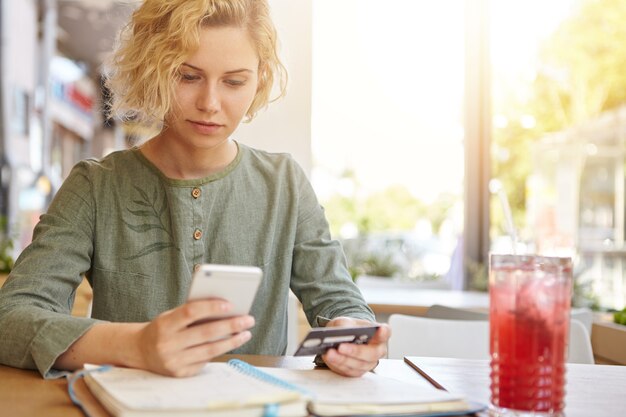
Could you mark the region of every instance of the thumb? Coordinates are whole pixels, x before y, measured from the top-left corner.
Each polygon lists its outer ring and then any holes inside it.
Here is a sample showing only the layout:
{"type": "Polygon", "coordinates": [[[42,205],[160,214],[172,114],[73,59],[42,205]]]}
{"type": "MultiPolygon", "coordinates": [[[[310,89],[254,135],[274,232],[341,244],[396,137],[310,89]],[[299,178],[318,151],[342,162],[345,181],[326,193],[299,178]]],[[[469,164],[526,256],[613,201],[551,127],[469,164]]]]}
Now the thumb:
{"type": "Polygon", "coordinates": [[[369,343],[372,344],[376,344],[387,343],[387,342],[391,336],[391,329],[388,324],[383,323],[379,323],[380,326],[374,335],[370,340],[369,343]]]}

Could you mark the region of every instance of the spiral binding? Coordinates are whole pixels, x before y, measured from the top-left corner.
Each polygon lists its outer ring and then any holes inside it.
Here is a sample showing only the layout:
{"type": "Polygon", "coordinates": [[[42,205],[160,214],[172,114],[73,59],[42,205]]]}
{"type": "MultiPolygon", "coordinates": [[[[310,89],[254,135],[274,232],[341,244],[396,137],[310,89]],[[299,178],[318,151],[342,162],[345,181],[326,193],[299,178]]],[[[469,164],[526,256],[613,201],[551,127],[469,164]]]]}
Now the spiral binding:
{"type": "MultiPolygon", "coordinates": [[[[276,386],[293,391],[296,391],[307,396],[311,396],[310,392],[294,384],[288,382],[262,371],[250,364],[238,359],[230,359],[227,363],[243,374],[269,383],[276,386]]],[[[265,405],[263,417],[278,417],[279,405],[274,403],[265,405]]]]}
{"type": "Polygon", "coordinates": [[[279,387],[298,392],[307,396],[312,396],[312,393],[301,387],[281,379],[262,371],[250,364],[238,359],[232,359],[227,362],[228,364],[234,367],[243,374],[268,382],[279,387]]]}

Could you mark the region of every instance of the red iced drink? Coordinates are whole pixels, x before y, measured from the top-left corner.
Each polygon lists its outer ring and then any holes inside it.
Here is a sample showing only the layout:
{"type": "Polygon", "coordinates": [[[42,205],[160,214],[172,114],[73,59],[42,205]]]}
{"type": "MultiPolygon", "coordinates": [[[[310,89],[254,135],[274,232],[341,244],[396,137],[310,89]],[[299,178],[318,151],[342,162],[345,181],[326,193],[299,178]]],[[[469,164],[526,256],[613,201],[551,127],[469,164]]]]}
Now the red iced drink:
{"type": "Polygon", "coordinates": [[[492,255],[490,262],[490,340],[491,364],[491,403],[505,415],[507,410],[527,411],[549,415],[559,415],[564,407],[565,370],[571,297],[571,260],[567,258],[505,255],[492,255]]]}

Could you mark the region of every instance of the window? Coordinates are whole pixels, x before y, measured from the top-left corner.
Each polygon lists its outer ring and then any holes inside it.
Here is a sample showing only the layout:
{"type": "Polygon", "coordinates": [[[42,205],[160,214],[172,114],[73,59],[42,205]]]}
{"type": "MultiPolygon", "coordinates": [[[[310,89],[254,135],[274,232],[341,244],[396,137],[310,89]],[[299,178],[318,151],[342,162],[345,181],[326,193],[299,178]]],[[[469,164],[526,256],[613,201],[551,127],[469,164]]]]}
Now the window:
{"type": "Polygon", "coordinates": [[[342,239],[354,274],[396,276],[416,280],[444,281],[453,263],[453,256],[462,232],[464,155],[463,138],[464,26],[464,2],[457,0],[435,1],[390,0],[383,3],[370,0],[318,0],[313,3],[313,97],[312,110],[313,184],[325,207],[334,235],[342,239]]]}
{"type": "MultiPolygon", "coordinates": [[[[486,252],[522,251],[575,257],[575,303],[594,307],[623,308],[626,303],[624,236],[626,232],[624,145],[626,134],[626,53],[625,2],[617,0],[501,1],[482,2],[393,0],[383,4],[367,0],[319,0],[314,2],[313,35],[313,182],[328,213],[333,233],[342,239],[349,253],[378,255],[379,259],[354,259],[355,274],[398,275],[415,279],[450,278],[449,271],[468,266],[467,259],[453,255],[462,231],[464,188],[471,184],[466,195],[466,244],[487,248],[476,251],[474,259],[484,258],[486,252]],[[488,54],[464,61],[476,44],[486,41],[488,54]],[[510,205],[516,240],[507,231],[503,201],[510,205]],[[466,22],[479,27],[481,15],[488,16],[488,28],[483,35],[466,27],[466,22]],[[471,223],[488,218],[488,242],[471,223]],[[488,164],[487,180],[471,178],[472,171],[488,164]],[[473,114],[467,110],[473,99],[487,103],[473,114]],[[473,130],[464,115],[471,121],[488,120],[484,127],[473,130]],[[487,181],[493,194],[474,200],[472,189],[488,195],[487,181]],[[484,84],[464,86],[463,79],[484,80],[484,84]],[[474,140],[482,134],[487,148],[474,140]],[[470,40],[468,51],[464,51],[464,37],[470,40]]],[[[484,265],[476,264],[469,277],[474,286],[486,277],[484,265]]]]}
{"type": "MultiPolygon", "coordinates": [[[[626,60],[625,36],[626,2],[614,0],[581,1],[565,0],[551,2],[503,0],[491,3],[492,25],[491,37],[493,78],[493,176],[504,185],[519,233],[519,246],[545,254],[573,256],[575,261],[575,302],[580,305],[623,309],[626,301],[623,260],[626,255],[624,242],[624,142],[626,135],[626,77],[623,70],[626,60]]],[[[492,198],[491,223],[492,251],[511,251],[511,241],[506,234],[499,199],[492,198]]]]}

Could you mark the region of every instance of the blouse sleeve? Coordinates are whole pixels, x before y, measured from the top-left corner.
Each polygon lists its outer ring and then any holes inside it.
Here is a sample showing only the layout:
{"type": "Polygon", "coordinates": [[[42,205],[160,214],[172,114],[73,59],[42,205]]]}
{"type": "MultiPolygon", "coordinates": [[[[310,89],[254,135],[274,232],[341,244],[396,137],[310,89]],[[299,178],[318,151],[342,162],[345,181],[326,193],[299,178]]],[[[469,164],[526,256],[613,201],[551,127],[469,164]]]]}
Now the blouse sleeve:
{"type": "Polygon", "coordinates": [[[303,305],[303,309],[311,326],[323,326],[332,318],[344,316],[375,321],[374,314],[364,300],[359,290],[352,280],[348,271],[344,253],[339,241],[331,239],[328,223],[323,209],[319,204],[311,185],[302,172],[299,187],[298,221],[294,247],[291,288],[303,305]]]}
{"type": "Polygon", "coordinates": [[[97,321],[89,318],[72,317],[70,313],[73,305],[76,291],[84,276],[89,271],[93,249],[93,229],[94,209],[91,186],[87,173],[87,161],[75,167],[56,195],[47,213],[43,215],[35,228],[32,242],[20,255],[6,283],[0,290],[0,328],[3,332],[0,341],[0,362],[10,366],[29,369],[37,369],[46,378],[61,377],[65,373],[52,369],[54,362],[64,352],[97,321]]]}

